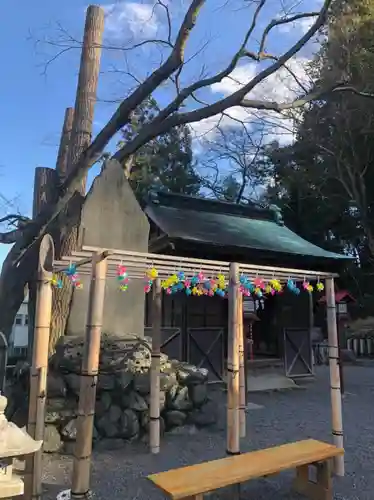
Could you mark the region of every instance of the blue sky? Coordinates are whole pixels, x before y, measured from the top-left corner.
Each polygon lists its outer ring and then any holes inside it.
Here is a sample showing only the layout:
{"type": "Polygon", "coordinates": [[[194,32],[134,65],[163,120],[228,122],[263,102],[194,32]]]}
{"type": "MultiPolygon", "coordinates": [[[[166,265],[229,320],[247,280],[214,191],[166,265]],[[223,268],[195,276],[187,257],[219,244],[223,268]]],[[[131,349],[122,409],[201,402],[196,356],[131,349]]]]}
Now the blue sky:
{"type": "MultiPolygon", "coordinates": [[[[61,2],[42,0],[27,2],[20,0],[2,0],[0,10],[2,25],[0,32],[0,46],[3,75],[0,81],[1,109],[0,135],[2,145],[0,163],[0,193],[10,199],[16,199],[16,208],[26,214],[30,214],[34,171],[36,166],[54,167],[65,108],[74,104],[80,50],[71,50],[48,67],[47,73],[43,74],[45,62],[56,53],[56,48],[45,43],[46,38],[56,41],[61,35],[57,26],[57,22],[73,36],[80,39],[83,31],[85,10],[88,4],[85,0],[65,0],[61,2]]],[[[241,40],[250,19],[250,2],[242,0],[207,0],[187,48],[187,59],[208,42],[204,50],[189,63],[182,77],[182,82],[188,83],[203,71],[210,73],[225,66],[241,40]]],[[[150,37],[161,37],[165,35],[166,26],[164,11],[159,8],[155,10],[151,19],[148,14],[154,0],[120,2],[101,2],[107,11],[105,38],[105,43],[112,46],[128,47],[130,43],[150,37]]],[[[131,90],[134,80],[123,74],[113,73],[113,69],[123,70],[126,62],[133,73],[140,79],[159,64],[161,51],[147,47],[134,52],[114,51],[104,51],[103,55],[99,94],[102,101],[114,100],[124,96],[131,90]]],[[[269,40],[269,51],[280,54],[307,29],[307,21],[283,29],[276,29],[269,40]]],[[[200,97],[210,101],[226,94],[258,70],[254,65],[245,60],[235,75],[235,81],[227,80],[214,88],[204,92],[200,97]]],[[[286,4],[277,0],[269,0],[260,19],[250,47],[255,48],[264,26],[274,17],[282,12],[281,6],[286,4]]],[[[291,94],[289,82],[286,86],[274,79],[269,79],[255,95],[264,94],[280,99],[289,98],[291,94]]],[[[107,102],[99,102],[95,112],[94,133],[98,131],[113,111],[114,105],[107,102]]],[[[169,0],[172,14],[173,26],[177,27],[182,14],[189,2],[185,0],[169,0]]],[[[289,2],[288,7],[297,4],[297,12],[311,10],[321,2],[314,0],[300,2],[289,2]]],[[[172,91],[171,86],[166,85],[156,95],[161,104],[170,98],[172,91]]],[[[311,44],[294,63],[294,69],[316,49],[311,44]]],[[[212,123],[195,125],[196,134],[208,130],[212,123]]],[[[0,264],[9,248],[0,245],[0,264]]],[[[241,110],[234,110],[232,115],[243,117],[241,110]]]]}

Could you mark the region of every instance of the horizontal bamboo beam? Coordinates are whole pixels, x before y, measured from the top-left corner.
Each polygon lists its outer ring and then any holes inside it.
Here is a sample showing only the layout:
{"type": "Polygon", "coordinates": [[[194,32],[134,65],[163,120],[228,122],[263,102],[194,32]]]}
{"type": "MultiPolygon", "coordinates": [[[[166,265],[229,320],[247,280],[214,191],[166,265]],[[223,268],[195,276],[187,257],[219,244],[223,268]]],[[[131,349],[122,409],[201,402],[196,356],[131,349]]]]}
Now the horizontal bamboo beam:
{"type": "MultiPolygon", "coordinates": [[[[210,265],[214,267],[218,270],[228,268],[229,262],[202,259],[190,258],[157,254],[144,253],[120,250],[115,249],[111,249],[112,253],[112,258],[125,261],[125,257],[133,258],[142,259],[148,261],[164,261],[183,268],[187,263],[194,264],[198,268],[202,265],[210,265]]],[[[322,278],[335,277],[339,276],[335,273],[330,273],[310,270],[264,266],[259,266],[248,264],[239,264],[239,269],[241,273],[254,272],[260,274],[263,272],[272,274],[281,273],[294,275],[296,274],[307,278],[313,276],[322,278]]],[[[102,249],[96,247],[84,246],[81,252],[73,252],[73,255],[87,256],[91,253],[94,253],[102,249]]]]}
{"type": "MultiPolygon", "coordinates": [[[[109,251],[105,250],[99,254],[92,254],[88,257],[84,258],[80,260],[76,261],[72,258],[68,257],[62,257],[66,269],[66,264],[69,263],[74,264],[76,268],[82,267],[88,264],[91,264],[93,260],[95,255],[99,262],[107,258],[112,253],[109,251]]],[[[57,261],[53,264],[58,266],[59,261],[57,261]]],[[[88,268],[91,269],[91,266],[88,268]]]]}
{"type": "MultiPolygon", "coordinates": [[[[217,269],[216,267],[202,265],[198,267],[197,266],[188,264],[180,266],[170,265],[164,263],[146,262],[132,262],[108,259],[108,269],[107,276],[116,275],[117,267],[120,263],[125,266],[129,277],[145,277],[147,270],[154,266],[157,269],[159,278],[165,278],[182,270],[189,276],[201,271],[208,278],[214,278],[219,274],[224,275],[228,280],[228,270],[221,268],[217,269]]],[[[306,279],[313,281],[320,279],[324,280],[326,276],[307,276],[303,273],[298,273],[292,274],[288,273],[260,272],[245,272],[241,269],[242,273],[252,280],[257,277],[261,277],[265,280],[277,279],[284,284],[290,279],[292,279],[297,282],[303,281],[306,279]]],[[[70,257],[64,257],[62,261],[56,261],[54,264],[54,271],[57,272],[67,270],[67,264],[75,261],[70,257]]],[[[85,264],[81,264],[79,268],[79,274],[90,274],[90,268],[85,264]]],[[[77,260],[77,262],[82,262],[82,260],[77,260]]]]}

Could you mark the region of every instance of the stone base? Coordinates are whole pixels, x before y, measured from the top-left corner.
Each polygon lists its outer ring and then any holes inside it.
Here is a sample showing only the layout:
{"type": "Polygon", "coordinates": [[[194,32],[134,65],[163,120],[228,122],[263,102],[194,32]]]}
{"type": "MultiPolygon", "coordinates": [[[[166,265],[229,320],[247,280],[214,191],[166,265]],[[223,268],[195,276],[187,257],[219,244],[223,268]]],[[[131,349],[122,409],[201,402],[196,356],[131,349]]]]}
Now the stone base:
{"type": "Polygon", "coordinates": [[[16,496],[23,495],[24,493],[24,484],[22,480],[20,478],[14,477],[9,481],[5,481],[3,482],[0,478],[0,498],[8,498],[16,496]]]}
{"type": "MultiPolygon", "coordinates": [[[[99,449],[118,448],[147,434],[149,429],[151,339],[140,339],[134,336],[124,339],[111,336],[103,336],[101,346],[93,438],[94,445],[99,449]]],[[[72,452],[77,434],[76,420],[80,385],[80,368],[83,351],[82,338],[66,337],[59,342],[55,354],[50,361],[47,394],[44,452],[72,452]]],[[[168,432],[178,427],[187,426],[201,427],[215,424],[217,409],[208,397],[208,371],[176,360],[169,360],[167,355],[161,354],[160,398],[161,432],[168,432]]],[[[22,398],[16,396],[17,386],[23,388],[26,384],[18,380],[14,387],[14,399],[18,401],[22,398]]],[[[18,407],[12,417],[23,413],[18,407]]]]}
{"type": "Polygon", "coordinates": [[[297,384],[291,379],[285,376],[284,374],[273,371],[262,370],[262,371],[255,374],[248,374],[247,387],[249,393],[255,392],[259,392],[279,390],[295,389],[298,388],[297,384]]]}

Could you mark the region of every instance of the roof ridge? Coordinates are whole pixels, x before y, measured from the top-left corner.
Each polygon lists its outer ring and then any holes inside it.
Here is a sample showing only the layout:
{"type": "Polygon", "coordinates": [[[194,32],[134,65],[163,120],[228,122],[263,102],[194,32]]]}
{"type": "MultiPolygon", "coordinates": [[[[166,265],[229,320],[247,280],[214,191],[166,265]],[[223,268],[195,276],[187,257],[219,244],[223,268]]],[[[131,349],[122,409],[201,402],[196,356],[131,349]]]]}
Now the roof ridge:
{"type": "Polygon", "coordinates": [[[270,205],[269,207],[265,207],[257,203],[252,202],[248,205],[240,204],[224,201],[177,193],[171,193],[163,191],[151,191],[148,196],[148,204],[153,204],[172,207],[182,209],[206,212],[211,212],[237,216],[255,219],[266,220],[283,225],[283,221],[280,208],[274,205],[270,205]]]}

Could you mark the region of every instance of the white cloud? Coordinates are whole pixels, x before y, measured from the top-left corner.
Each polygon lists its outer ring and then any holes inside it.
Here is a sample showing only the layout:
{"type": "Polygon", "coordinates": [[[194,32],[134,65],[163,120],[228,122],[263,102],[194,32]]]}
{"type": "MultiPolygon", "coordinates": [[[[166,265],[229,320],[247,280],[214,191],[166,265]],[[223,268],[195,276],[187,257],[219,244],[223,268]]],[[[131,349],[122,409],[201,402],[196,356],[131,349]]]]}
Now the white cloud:
{"type": "Polygon", "coordinates": [[[104,8],[106,15],[105,27],[109,36],[116,37],[120,37],[129,32],[135,37],[140,39],[154,36],[157,32],[159,27],[159,20],[154,10],[153,5],[136,2],[121,1],[121,2],[105,5],[104,8]]]}
{"type": "MultiPolygon", "coordinates": [[[[277,101],[284,102],[294,98],[297,93],[300,92],[300,86],[292,75],[287,69],[283,67],[259,83],[247,96],[247,98],[260,99],[270,101],[277,101]]],[[[229,78],[224,78],[220,83],[214,84],[211,88],[212,92],[218,92],[227,95],[237,90],[250,81],[257,74],[257,67],[255,63],[250,63],[234,70],[231,74],[229,78]]],[[[305,70],[308,60],[300,57],[291,60],[287,63],[287,67],[302,83],[306,84],[306,75],[305,70]]]]}
{"type": "Polygon", "coordinates": [[[316,21],[316,17],[305,17],[289,23],[278,25],[277,28],[278,29],[280,33],[294,33],[296,29],[297,30],[303,35],[304,34],[308,31],[315,22],[316,21]]]}
{"type": "MultiPolygon", "coordinates": [[[[248,130],[255,130],[261,122],[266,129],[266,142],[277,140],[283,144],[293,140],[294,121],[291,116],[281,116],[274,112],[253,110],[237,106],[227,110],[225,117],[215,116],[191,125],[194,136],[202,141],[206,138],[211,138],[216,132],[215,128],[219,122],[221,127],[231,127],[240,126],[243,121],[248,130]]],[[[257,85],[246,97],[251,99],[280,102],[279,103],[292,101],[295,97],[303,92],[296,80],[286,68],[282,68],[257,85]]],[[[257,67],[254,62],[249,64],[236,68],[229,78],[225,78],[221,82],[211,86],[212,93],[226,96],[233,93],[253,78],[257,72],[257,67]]],[[[288,67],[300,82],[305,85],[307,84],[306,70],[307,59],[299,57],[288,62],[288,67]]]]}

